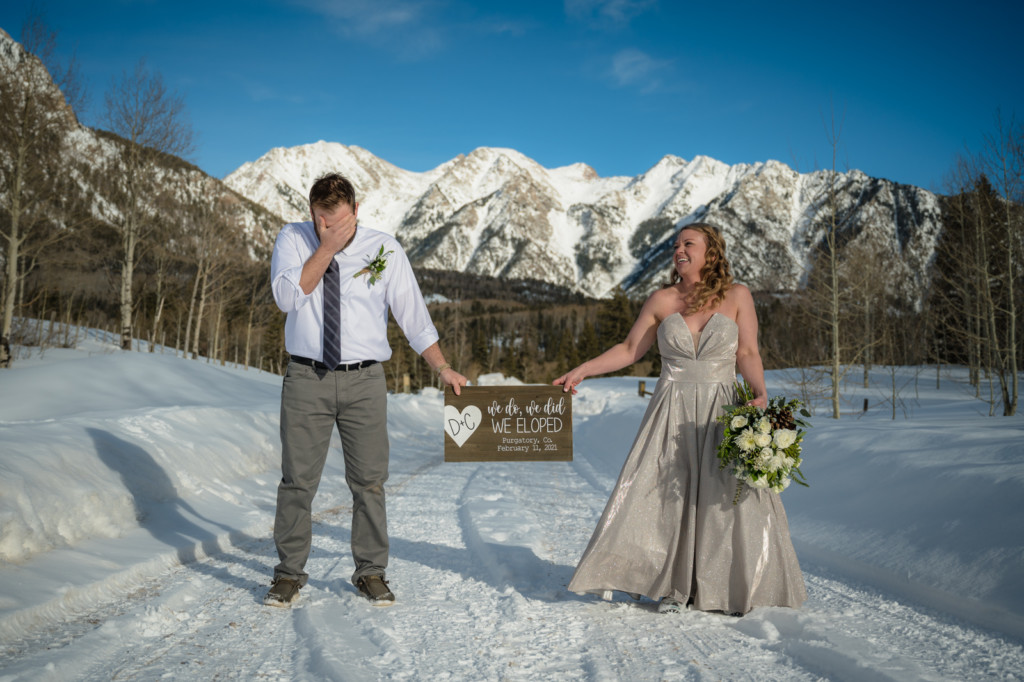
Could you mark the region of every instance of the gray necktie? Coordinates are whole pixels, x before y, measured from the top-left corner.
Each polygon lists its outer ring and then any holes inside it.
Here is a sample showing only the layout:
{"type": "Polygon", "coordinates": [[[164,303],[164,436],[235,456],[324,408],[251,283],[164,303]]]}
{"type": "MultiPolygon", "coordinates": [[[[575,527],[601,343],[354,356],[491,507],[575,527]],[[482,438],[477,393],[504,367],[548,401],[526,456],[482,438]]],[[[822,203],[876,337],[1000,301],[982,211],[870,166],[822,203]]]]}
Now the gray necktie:
{"type": "Polygon", "coordinates": [[[323,362],[330,369],[335,369],[340,362],[340,276],[337,262],[332,259],[323,279],[324,325],[323,346],[323,362]]]}

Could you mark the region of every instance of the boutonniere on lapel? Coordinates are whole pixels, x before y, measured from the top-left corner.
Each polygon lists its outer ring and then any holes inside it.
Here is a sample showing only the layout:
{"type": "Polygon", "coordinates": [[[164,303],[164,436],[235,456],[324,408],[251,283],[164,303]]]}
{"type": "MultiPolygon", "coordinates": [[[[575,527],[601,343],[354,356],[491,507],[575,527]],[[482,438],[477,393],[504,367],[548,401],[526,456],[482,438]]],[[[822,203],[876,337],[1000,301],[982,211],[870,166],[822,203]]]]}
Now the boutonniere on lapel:
{"type": "Polygon", "coordinates": [[[382,276],[382,274],[387,265],[387,257],[394,252],[390,250],[385,253],[383,243],[376,257],[372,260],[362,269],[353,275],[353,278],[357,278],[362,275],[369,274],[369,284],[373,286],[382,276]]]}

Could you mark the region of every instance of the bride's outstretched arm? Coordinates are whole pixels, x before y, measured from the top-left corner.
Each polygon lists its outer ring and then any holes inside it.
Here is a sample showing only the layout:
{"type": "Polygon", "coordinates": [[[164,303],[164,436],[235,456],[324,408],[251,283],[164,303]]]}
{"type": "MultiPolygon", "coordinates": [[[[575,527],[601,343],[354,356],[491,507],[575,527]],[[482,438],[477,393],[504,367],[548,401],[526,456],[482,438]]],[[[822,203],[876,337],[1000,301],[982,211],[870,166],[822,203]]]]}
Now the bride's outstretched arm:
{"type": "Polygon", "coordinates": [[[564,391],[571,391],[576,394],[576,387],[584,378],[615,371],[639,361],[652,345],[656,337],[659,320],[654,310],[659,306],[655,299],[659,292],[655,292],[645,303],[625,340],[613,346],[603,353],[585,362],[553,381],[553,385],[562,385],[564,391]]]}
{"type": "Polygon", "coordinates": [[[755,405],[763,409],[767,407],[767,393],[763,365],[757,342],[758,322],[753,300],[749,290],[744,285],[736,285],[728,292],[736,298],[737,310],[738,340],[736,363],[741,375],[750,385],[755,399],[747,403],[755,405]]]}

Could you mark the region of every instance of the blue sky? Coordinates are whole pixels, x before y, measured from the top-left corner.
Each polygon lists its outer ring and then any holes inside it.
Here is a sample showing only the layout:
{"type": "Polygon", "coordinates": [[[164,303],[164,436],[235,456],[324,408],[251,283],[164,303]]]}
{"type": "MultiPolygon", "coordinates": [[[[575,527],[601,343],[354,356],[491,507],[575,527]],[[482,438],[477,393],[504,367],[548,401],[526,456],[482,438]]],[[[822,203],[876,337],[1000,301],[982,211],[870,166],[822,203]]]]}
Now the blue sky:
{"type": "MultiPolygon", "coordinates": [[[[834,117],[841,126],[838,166],[942,192],[944,178],[958,153],[979,150],[997,115],[1024,117],[1024,87],[1017,44],[1024,21],[1024,2],[702,3],[662,0],[577,0],[469,2],[462,0],[252,0],[246,2],[36,0],[57,33],[62,55],[75,50],[92,105],[81,117],[86,124],[99,125],[110,80],[143,59],[182,97],[198,143],[190,160],[218,178],[273,148],[325,140],[360,146],[402,168],[421,172],[480,146],[512,147],[550,168],[584,161],[603,176],[641,174],[667,153],[689,159],[703,154],[731,164],[778,160],[806,173],[832,164],[827,126],[834,117]]],[[[0,26],[17,39],[31,3],[15,1],[0,6],[0,26]]]]}

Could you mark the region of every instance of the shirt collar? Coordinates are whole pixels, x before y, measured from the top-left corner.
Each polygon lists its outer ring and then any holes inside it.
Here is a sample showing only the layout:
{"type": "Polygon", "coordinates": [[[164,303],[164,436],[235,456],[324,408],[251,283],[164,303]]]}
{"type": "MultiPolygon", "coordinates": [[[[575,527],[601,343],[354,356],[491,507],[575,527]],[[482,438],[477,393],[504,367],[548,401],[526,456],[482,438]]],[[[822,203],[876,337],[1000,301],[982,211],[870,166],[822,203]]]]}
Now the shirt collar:
{"type": "Polygon", "coordinates": [[[356,230],[350,243],[345,248],[337,253],[346,257],[351,257],[357,254],[357,250],[363,240],[362,238],[365,234],[365,230],[361,229],[357,224],[356,230]]]}

